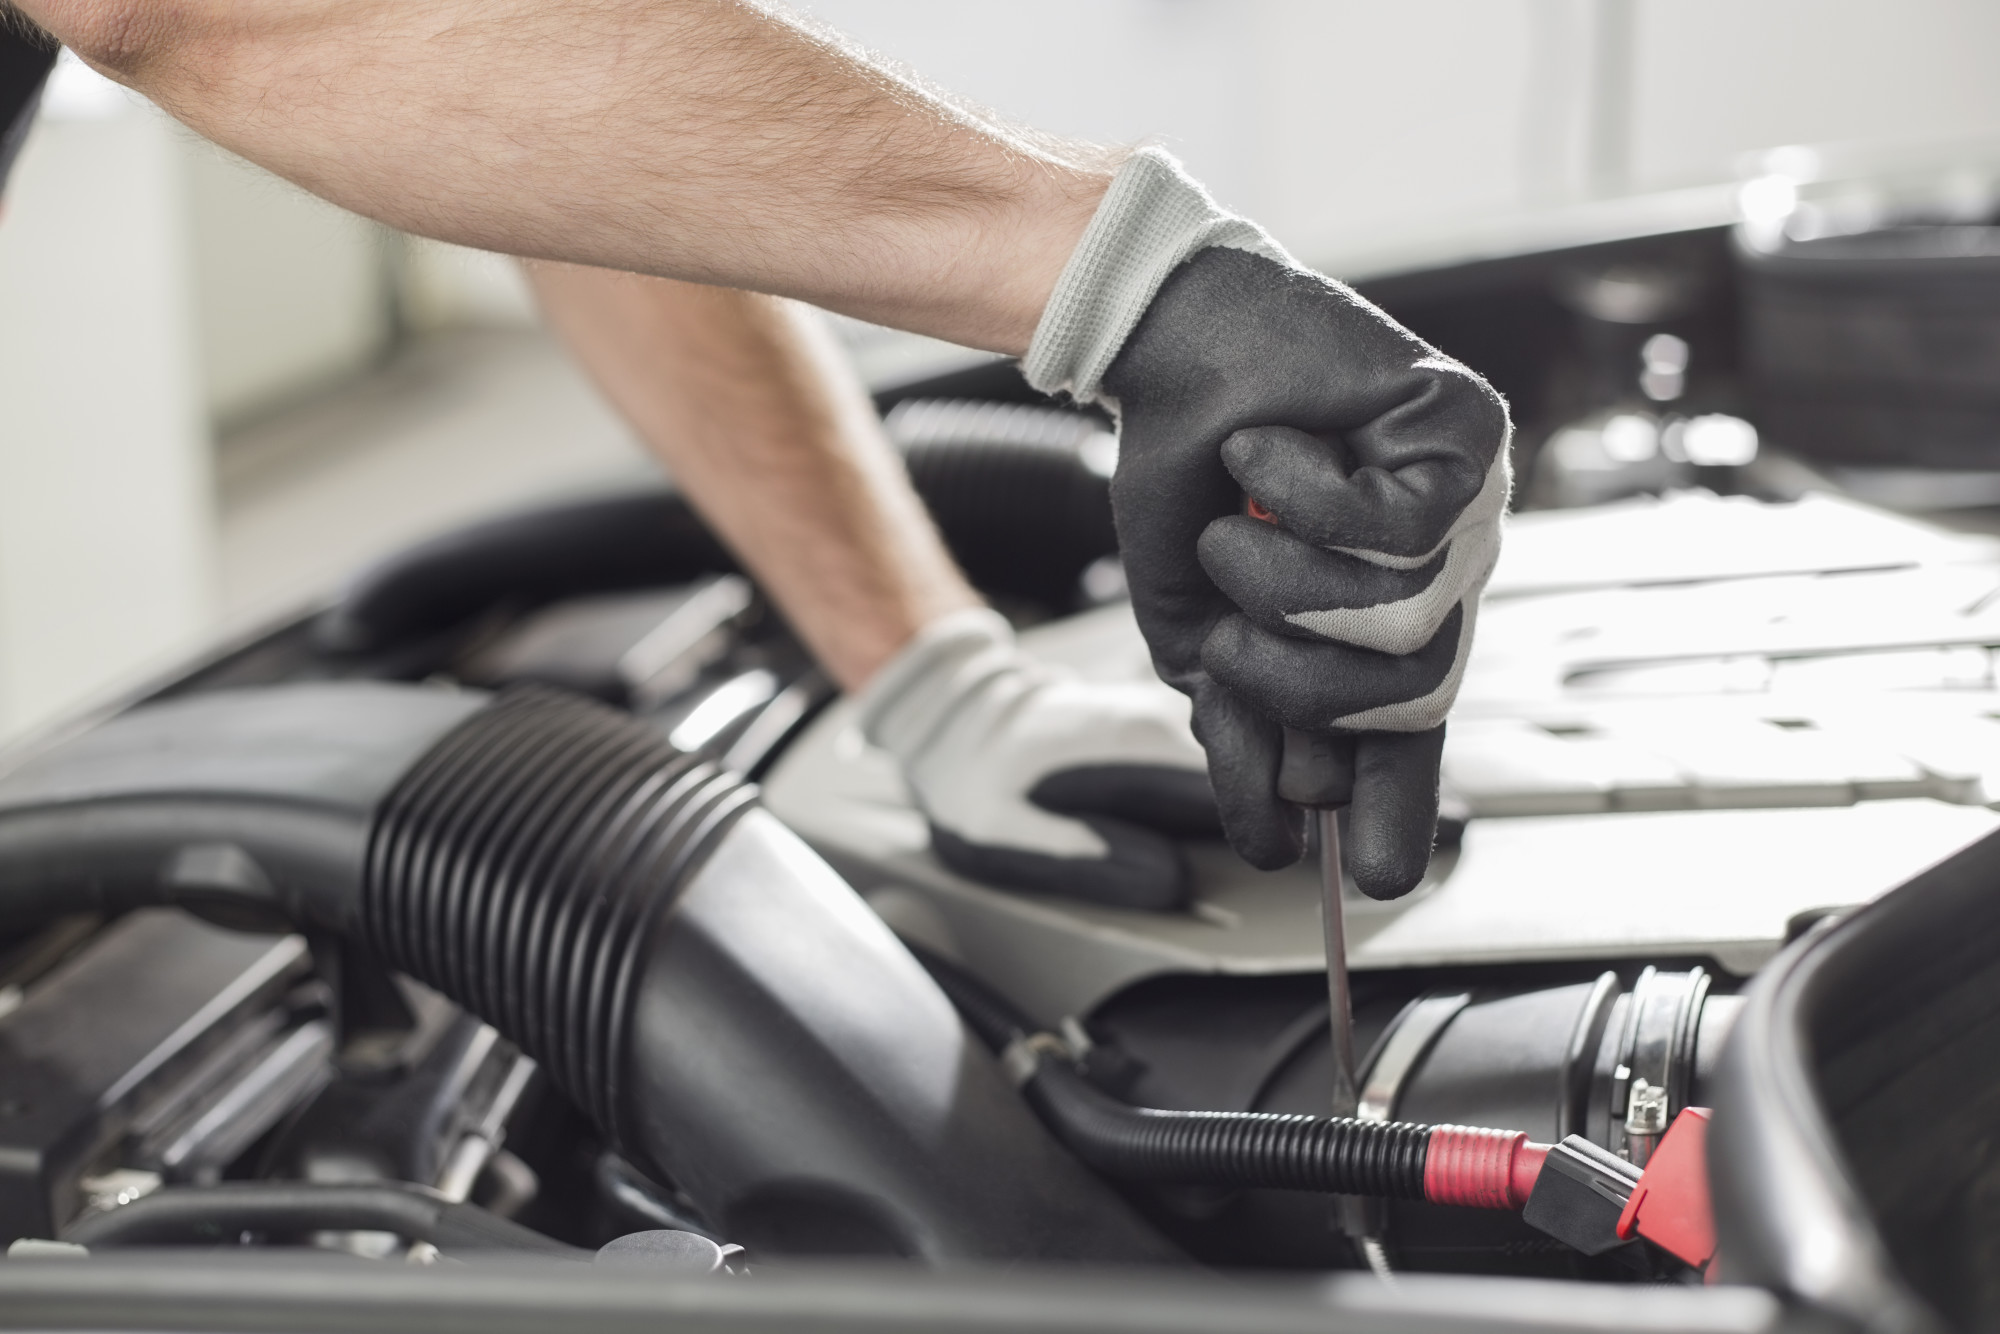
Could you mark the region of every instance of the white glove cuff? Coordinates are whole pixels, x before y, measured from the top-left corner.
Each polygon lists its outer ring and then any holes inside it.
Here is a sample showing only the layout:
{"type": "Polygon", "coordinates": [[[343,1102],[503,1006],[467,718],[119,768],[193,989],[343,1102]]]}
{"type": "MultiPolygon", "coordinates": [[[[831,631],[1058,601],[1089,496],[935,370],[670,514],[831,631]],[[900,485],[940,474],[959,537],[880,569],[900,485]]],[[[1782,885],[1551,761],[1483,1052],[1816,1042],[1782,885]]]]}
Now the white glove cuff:
{"type": "Polygon", "coordinates": [[[858,722],[866,739],[904,761],[917,754],[973,686],[997,665],[1012,661],[1016,653],[1013,631],[1006,619],[988,608],[972,608],[946,615],[928,624],[856,696],[858,722]]]}
{"type": "Polygon", "coordinates": [[[1056,284],[1021,366],[1030,385],[1048,394],[1066,390],[1081,403],[1098,399],[1101,379],[1170,273],[1198,250],[1218,245],[1247,250],[1289,265],[1296,264],[1270,236],[1250,221],[1225,212],[1170,154],[1156,147],[1137,151],[1119,170],[1056,284]]]}

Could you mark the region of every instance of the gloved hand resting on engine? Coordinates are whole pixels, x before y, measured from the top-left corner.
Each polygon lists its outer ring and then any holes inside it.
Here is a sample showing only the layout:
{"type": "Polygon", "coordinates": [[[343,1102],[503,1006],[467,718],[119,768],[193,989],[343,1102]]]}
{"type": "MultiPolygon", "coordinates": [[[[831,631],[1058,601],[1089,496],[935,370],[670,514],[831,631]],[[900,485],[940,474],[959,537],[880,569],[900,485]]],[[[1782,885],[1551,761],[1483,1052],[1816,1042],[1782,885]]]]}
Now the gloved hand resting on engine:
{"type": "Polygon", "coordinates": [[[1404,894],[1422,878],[1434,834],[1442,725],[1464,671],[1479,595],[1494,565],[1510,483],[1506,405],[1480,377],[1422,342],[1347,287],[1302,267],[1254,225],[1225,213],[1161,151],[1143,150],[1123,167],[1059,280],[1023,365],[1032,384],[1112,406],[1121,421],[1121,454],[1111,493],[1134,608],[1163,679],[1189,695],[1229,840],[1252,864],[1274,869],[1304,852],[1303,812],[1277,795],[1285,728],[1350,737],[1354,782],[1346,852],[1355,883],[1376,898],[1404,894]],[[1273,522],[1245,515],[1246,494],[1273,522]]]}
{"type": "Polygon", "coordinates": [[[857,700],[863,734],[898,760],[917,804],[931,825],[933,850],[948,866],[974,879],[1125,908],[1170,909],[1185,903],[1187,873],[1174,837],[1217,833],[1217,811],[1184,701],[1152,682],[1087,682],[1033,659],[1017,646],[1004,618],[984,609],[956,612],[931,624],[868,683],[857,700]]]}

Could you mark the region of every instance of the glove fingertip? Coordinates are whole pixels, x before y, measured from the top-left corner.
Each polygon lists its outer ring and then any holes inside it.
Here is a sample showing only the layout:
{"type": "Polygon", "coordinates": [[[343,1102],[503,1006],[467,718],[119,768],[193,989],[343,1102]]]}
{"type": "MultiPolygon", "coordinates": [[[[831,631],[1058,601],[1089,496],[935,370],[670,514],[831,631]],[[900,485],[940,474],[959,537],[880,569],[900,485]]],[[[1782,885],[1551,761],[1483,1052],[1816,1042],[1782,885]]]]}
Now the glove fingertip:
{"type": "Polygon", "coordinates": [[[1157,763],[1080,765],[1044,775],[1026,794],[1031,803],[1054,814],[1076,818],[1105,817],[1172,837],[1212,838],[1222,832],[1215,798],[1207,773],[1157,763]]]}
{"type": "Polygon", "coordinates": [[[1243,702],[1212,685],[1194,695],[1194,732],[1207,752],[1215,796],[1226,840],[1242,859],[1259,870],[1277,870],[1296,863],[1306,850],[1304,812],[1276,797],[1276,787],[1283,747],[1282,728],[1250,710],[1243,702]]]}
{"type": "Polygon", "coordinates": [[[1421,857],[1412,857],[1406,846],[1388,857],[1363,858],[1350,854],[1348,868],[1352,882],[1363,895],[1376,901],[1388,901],[1400,898],[1412,892],[1422,881],[1429,868],[1429,847],[1424,847],[1421,857]]]}
{"type": "Polygon", "coordinates": [[[1023,849],[974,842],[932,822],[930,828],[933,851],[946,867],[970,879],[1001,887],[1050,895],[1105,907],[1166,913],[1185,907],[1190,897],[1190,880],[1185,859],[1174,842],[1116,820],[1086,818],[1082,820],[1107,843],[1108,855],[1102,858],[1059,857],[1023,849]]]}
{"type": "Polygon", "coordinates": [[[1445,729],[1441,726],[1420,733],[1370,734],[1357,738],[1355,795],[1349,818],[1348,864],[1354,884],[1366,896],[1380,901],[1403,897],[1423,881],[1436,838],[1439,809],[1438,769],[1445,729]]]}
{"type": "Polygon", "coordinates": [[[1274,802],[1266,810],[1223,812],[1225,834],[1233,850],[1245,861],[1258,870],[1275,871],[1295,864],[1303,857],[1306,847],[1304,816],[1297,808],[1274,802]]]}

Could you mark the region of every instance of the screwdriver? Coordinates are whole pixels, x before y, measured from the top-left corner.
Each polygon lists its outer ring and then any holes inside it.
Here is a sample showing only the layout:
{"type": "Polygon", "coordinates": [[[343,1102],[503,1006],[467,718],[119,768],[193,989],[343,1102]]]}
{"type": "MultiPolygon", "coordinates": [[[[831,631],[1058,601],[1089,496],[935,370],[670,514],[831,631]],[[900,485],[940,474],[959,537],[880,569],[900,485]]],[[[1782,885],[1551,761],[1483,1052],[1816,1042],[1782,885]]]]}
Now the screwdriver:
{"type": "MultiPolygon", "coordinates": [[[[1327,978],[1332,1062],[1330,1113],[1334,1118],[1352,1118],[1359,1108],[1359,1086],[1346,943],[1339,809],[1352,801],[1355,771],[1353,739],[1286,728],[1277,791],[1279,798],[1313,811],[1317,823],[1322,930],[1327,978]]],[[[1335,1226],[1365,1250],[1378,1231],[1380,1219],[1371,1202],[1357,1197],[1340,1197],[1335,1213],[1335,1226]]],[[[1276,524],[1277,518],[1252,497],[1245,496],[1245,510],[1249,517],[1276,524]]]]}
{"type": "Polygon", "coordinates": [[[1321,911],[1326,964],[1333,1061],[1332,1116],[1353,1117],[1358,1105],[1359,1089],[1345,935],[1342,871],[1338,811],[1351,801],[1354,775],[1352,738],[1309,733],[1287,728],[1277,790],[1281,799],[1314,811],[1318,832],[1321,911]]]}
{"type": "MultiPolygon", "coordinates": [[[[1332,1115],[1337,1118],[1352,1117],[1358,1108],[1359,1089],[1346,949],[1338,810],[1352,800],[1354,777],[1353,740],[1286,728],[1277,792],[1281,799],[1314,811],[1318,832],[1322,927],[1327,974],[1333,1061],[1332,1115]]],[[[1245,512],[1252,518],[1275,524],[1278,518],[1253,498],[1245,495],[1245,512]]]]}
{"type": "MultiPolygon", "coordinates": [[[[1318,833],[1321,912],[1327,977],[1332,1066],[1330,1113],[1334,1118],[1351,1118],[1357,1115],[1359,1100],[1358,1058],[1355,1041],[1346,942],[1339,809],[1351,802],[1354,779],[1354,738],[1286,729],[1277,792],[1282,799],[1313,811],[1318,833]]],[[[1382,1228],[1378,1204],[1362,1197],[1338,1196],[1333,1221],[1338,1231],[1354,1239],[1372,1268],[1375,1264],[1367,1249],[1382,1228]]]]}

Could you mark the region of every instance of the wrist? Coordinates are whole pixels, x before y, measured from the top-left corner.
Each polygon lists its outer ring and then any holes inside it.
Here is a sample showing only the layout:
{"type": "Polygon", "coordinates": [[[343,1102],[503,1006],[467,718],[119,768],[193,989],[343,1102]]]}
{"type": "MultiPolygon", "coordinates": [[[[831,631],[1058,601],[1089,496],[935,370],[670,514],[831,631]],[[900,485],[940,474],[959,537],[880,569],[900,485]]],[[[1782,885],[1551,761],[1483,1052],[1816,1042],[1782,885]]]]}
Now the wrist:
{"type": "Polygon", "coordinates": [[[958,572],[947,554],[940,552],[941,564],[922,591],[877,588],[840,606],[836,628],[807,638],[818,660],[844,691],[855,694],[867,688],[931,627],[941,621],[970,612],[988,612],[986,604],[958,572]]]}
{"type": "Polygon", "coordinates": [[[1023,371],[1032,387],[1051,393],[1065,391],[1084,403],[1099,399],[1103,377],[1169,275],[1203,248],[1222,246],[1250,251],[1287,265],[1295,264],[1281,247],[1257,225],[1226,211],[1164,149],[1148,148],[1132,155],[1118,171],[1052,287],[1023,360],[1023,371]]]}
{"type": "Polygon", "coordinates": [[[903,254],[895,287],[855,301],[827,302],[849,315],[1017,358],[1026,353],[1050,296],[1114,176],[1108,168],[1073,167],[1018,155],[1007,162],[1007,179],[993,187],[946,200],[912,220],[903,217],[891,223],[907,239],[890,248],[903,254]]]}
{"type": "Polygon", "coordinates": [[[991,349],[1015,357],[1025,356],[1057,285],[1116,176],[1109,168],[1085,169],[1065,167],[1038,171],[1012,218],[1001,219],[995,230],[1003,240],[995,248],[1002,267],[991,278],[996,322],[991,349]]]}

